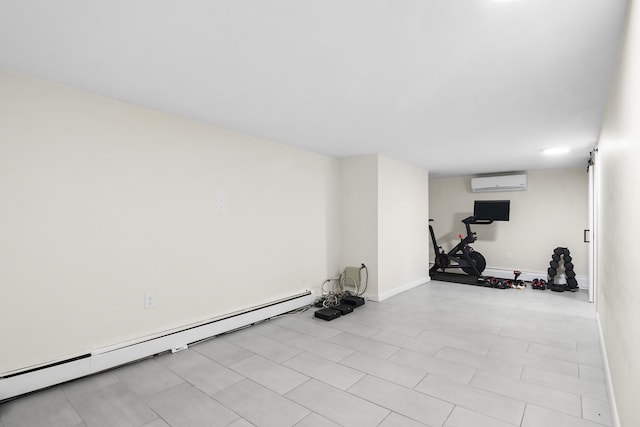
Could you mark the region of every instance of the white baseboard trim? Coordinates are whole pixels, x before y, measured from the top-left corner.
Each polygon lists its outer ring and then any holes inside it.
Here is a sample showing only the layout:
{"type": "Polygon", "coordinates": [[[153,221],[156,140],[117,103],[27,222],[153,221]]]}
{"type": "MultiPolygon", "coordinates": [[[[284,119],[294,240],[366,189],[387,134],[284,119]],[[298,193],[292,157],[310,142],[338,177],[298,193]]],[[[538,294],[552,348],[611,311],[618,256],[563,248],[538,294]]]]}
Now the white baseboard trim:
{"type": "Polygon", "coordinates": [[[387,291],[381,294],[368,294],[366,295],[368,299],[374,301],[379,302],[401,293],[426,283],[432,279],[428,276],[395,288],[389,291],[387,291]]]}
{"type": "Polygon", "coordinates": [[[605,377],[608,393],[610,404],[611,417],[612,427],[621,427],[617,406],[612,380],[606,348],[599,313],[596,313],[596,318],[598,327],[601,349],[604,365],[605,377]]]}
{"type": "Polygon", "coordinates": [[[155,335],[95,350],[71,359],[29,369],[22,372],[13,372],[0,375],[0,402],[17,396],[96,373],[167,351],[176,351],[184,349],[189,345],[208,338],[268,319],[313,303],[314,298],[310,291],[217,318],[207,320],[155,335]]]}

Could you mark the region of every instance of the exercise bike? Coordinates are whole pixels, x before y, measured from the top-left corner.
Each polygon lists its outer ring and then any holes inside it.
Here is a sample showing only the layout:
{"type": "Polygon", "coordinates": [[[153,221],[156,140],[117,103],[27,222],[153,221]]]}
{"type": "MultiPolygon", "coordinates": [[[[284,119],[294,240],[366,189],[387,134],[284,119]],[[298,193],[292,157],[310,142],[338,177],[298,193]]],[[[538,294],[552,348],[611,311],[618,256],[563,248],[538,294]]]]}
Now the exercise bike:
{"type": "MultiPolygon", "coordinates": [[[[435,256],[434,265],[429,271],[431,274],[440,270],[444,273],[446,269],[460,268],[465,273],[472,276],[480,277],[486,266],[486,261],[483,255],[472,248],[470,244],[476,241],[477,237],[476,233],[471,231],[470,224],[491,224],[494,220],[477,219],[476,216],[470,216],[460,221],[465,224],[467,236],[459,235],[460,242],[447,253],[437,242],[433,228],[429,223],[429,229],[434,250],[435,256]]],[[[430,223],[434,219],[429,219],[430,223]]]]}

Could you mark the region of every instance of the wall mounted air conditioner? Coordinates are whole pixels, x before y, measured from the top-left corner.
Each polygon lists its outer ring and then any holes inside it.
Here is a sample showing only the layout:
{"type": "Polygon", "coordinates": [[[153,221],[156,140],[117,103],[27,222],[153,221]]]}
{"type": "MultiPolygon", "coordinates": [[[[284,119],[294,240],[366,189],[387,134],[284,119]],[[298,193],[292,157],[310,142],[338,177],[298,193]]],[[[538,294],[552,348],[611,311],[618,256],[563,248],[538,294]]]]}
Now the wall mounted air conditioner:
{"type": "Polygon", "coordinates": [[[472,192],[487,192],[510,191],[523,191],[527,189],[527,174],[512,174],[510,175],[488,176],[475,177],[471,178],[471,186],[472,192]]]}

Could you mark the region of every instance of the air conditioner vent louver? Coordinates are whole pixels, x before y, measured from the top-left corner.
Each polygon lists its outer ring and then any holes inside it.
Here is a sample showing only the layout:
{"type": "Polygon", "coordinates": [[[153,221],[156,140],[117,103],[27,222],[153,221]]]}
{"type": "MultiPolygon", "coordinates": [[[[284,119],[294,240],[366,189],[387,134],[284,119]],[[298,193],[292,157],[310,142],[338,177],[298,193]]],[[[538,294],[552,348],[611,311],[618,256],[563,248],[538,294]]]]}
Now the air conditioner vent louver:
{"type": "Polygon", "coordinates": [[[472,192],[488,192],[511,191],[523,191],[527,189],[527,174],[514,174],[512,175],[484,176],[471,178],[471,186],[472,192]]]}

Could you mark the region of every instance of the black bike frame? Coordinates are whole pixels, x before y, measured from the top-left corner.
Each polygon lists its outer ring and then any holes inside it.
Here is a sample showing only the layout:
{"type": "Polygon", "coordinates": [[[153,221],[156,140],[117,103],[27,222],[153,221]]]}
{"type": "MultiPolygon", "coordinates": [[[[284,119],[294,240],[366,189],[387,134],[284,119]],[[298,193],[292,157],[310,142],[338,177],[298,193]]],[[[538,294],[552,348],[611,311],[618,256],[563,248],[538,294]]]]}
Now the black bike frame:
{"type": "Polygon", "coordinates": [[[429,223],[429,229],[436,258],[442,255],[446,255],[447,259],[456,263],[455,265],[439,266],[436,261],[430,271],[435,271],[439,269],[444,270],[448,268],[470,268],[474,275],[480,277],[481,273],[478,271],[469,254],[474,251],[469,245],[477,240],[477,234],[470,229],[470,224],[491,224],[494,220],[477,220],[473,215],[462,220],[465,225],[467,235],[461,238],[460,242],[446,254],[440,245],[438,245],[433,228],[429,223]]]}

